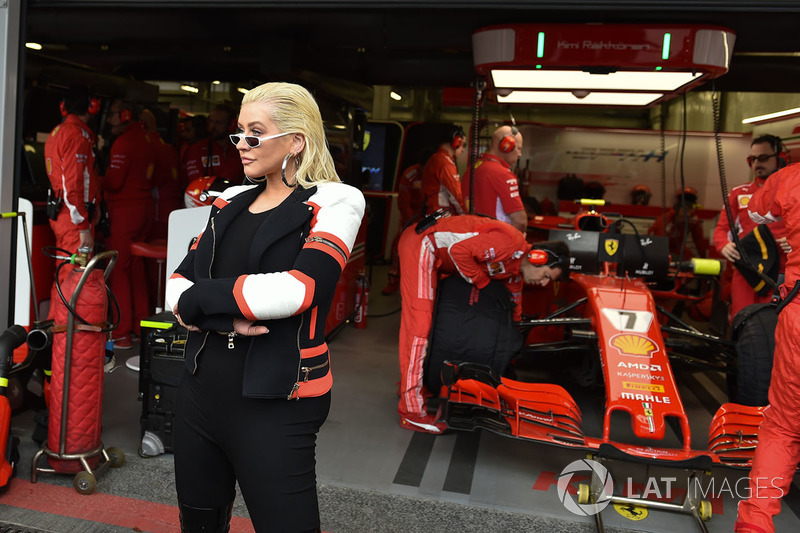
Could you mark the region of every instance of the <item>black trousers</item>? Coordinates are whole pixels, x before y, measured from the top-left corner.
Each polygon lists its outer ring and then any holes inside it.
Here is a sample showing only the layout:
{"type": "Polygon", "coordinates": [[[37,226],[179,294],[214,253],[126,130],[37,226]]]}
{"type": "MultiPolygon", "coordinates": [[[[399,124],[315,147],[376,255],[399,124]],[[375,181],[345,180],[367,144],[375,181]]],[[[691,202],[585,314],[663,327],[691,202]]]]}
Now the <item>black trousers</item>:
{"type": "Polygon", "coordinates": [[[237,342],[234,350],[227,350],[227,337],[212,333],[200,357],[196,374],[185,373],[178,391],[173,442],[177,492],[180,503],[201,508],[229,506],[234,499],[237,480],[255,529],[258,533],[273,532],[299,533],[315,531],[320,527],[316,487],[315,458],[316,434],[327,417],[330,406],[330,393],[320,397],[296,400],[276,399],[251,399],[242,397],[242,375],[246,351],[245,342],[237,342]]]}

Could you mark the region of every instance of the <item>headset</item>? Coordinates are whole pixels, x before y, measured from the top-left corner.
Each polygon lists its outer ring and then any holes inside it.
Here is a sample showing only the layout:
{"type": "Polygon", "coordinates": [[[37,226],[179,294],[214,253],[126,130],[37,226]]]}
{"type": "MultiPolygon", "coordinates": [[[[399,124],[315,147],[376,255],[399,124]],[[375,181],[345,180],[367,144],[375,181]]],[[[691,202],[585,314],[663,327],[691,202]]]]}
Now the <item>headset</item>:
{"type": "Polygon", "coordinates": [[[453,150],[457,150],[463,146],[466,138],[466,135],[463,129],[459,126],[454,126],[452,135],[450,145],[453,150]]]}
{"type": "Polygon", "coordinates": [[[505,136],[500,140],[499,147],[500,152],[506,154],[511,153],[515,149],[516,145],[516,141],[515,136],[520,132],[515,125],[511,125],[511,133],[505,136]]]}
{"type": "Polygon", "coordinates": [[[119,116],[120,122],[124,124],[130,122],[132,119],[132,114],[131,110],[123,108],[119,110],[119,116]]]}
{"type": "MultiPolygon", "coordinates": [[[[101,107],[101,100],[93,97],[89,97],[87,108],[88,115],[96,115],[100,111],[101,107]]],[[[62,99],[59,105],[60,112],[63,117],[66,117],[69,113],[66,107],[66,103],[62,99]]]]}
{"type": "Polygon", "coordinates": [[[526,256],[530,263],[536,266],[552,266],[561,262],[561,258],[552,251],[544,249],[531,249],[526,256]]]}

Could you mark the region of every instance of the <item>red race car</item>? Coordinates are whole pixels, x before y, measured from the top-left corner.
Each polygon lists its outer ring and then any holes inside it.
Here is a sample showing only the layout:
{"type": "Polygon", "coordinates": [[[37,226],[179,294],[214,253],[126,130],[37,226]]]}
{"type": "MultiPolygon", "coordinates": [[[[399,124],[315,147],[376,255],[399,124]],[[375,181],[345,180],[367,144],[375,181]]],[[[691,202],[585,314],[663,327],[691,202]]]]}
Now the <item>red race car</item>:
{"type": "MultiPolygon", "coordinates": [[[[570,281],[523,293],[523,312],[526,317],[518,326],[527,333],[522,354],[517,360],[560,366],[572,365],[573,382],[603,390],[602,429],[587,435],[583,414],[573,394],[560,384],[525,381],[502,376],[481,363],[448,361],[442,365],[441,414],[450,429],[463,430],[485,429],[507,436],[585,450],[597,457],[648,463],[705,472],[715,465],[750,468],[764,407],[724,403],[712,418],[707,449],[692,449],[690,423],[676,381],[673,365],[701,366],[728,373],[734,372],[735,344],[725,338],[700,331],[666,309],[664,302],[700,300],[704,292],[696,289],[719,275],[720,264],[714,260],[693,260],[679,264],[671,262],[666,238],[615,232],[622,224],[602,218],[597,232],[560,226],[549,230],[548,239],[568,242],[572,256],[570,281]],[[671,440],[665,437],[668,424],[672,426],[671,440]]],[[[694,515],[709,519],[711,509],[698,500],[694,515]]],[[[593,493],[587,486],[584,501],[593,493]]]]}

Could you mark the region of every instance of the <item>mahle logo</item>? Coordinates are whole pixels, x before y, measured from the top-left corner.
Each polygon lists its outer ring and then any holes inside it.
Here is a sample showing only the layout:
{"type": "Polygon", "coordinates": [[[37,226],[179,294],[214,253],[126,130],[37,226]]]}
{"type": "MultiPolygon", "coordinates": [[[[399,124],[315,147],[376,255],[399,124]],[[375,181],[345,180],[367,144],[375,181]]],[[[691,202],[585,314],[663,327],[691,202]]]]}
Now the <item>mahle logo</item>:
{"type": "MultiPolygon", "coordinates": [[[[561,471],[557,484],[557,492],[559,499],[567,510],[577,515],[584,516],[591,516],[599,513],[610,503],[613,492],[613,480],[607,469],[599,462],[589,459],[575,460],[561,471]],[[589,476],[596,475],[604,487],[596,502],[581,504],[572,496],[568,494],[568,488],[572,480],[573,475],[589,471],[589,476]]],[[[586,484],[591,486],[590,481],[586,484]]]]}

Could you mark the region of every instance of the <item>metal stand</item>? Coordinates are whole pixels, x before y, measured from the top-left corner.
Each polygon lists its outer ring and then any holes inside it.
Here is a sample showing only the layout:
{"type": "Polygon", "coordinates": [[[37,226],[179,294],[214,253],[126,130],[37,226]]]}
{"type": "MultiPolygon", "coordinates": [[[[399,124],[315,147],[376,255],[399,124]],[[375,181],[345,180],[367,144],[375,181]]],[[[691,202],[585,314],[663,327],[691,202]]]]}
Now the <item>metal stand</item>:
{"type": "MultiPolygon", "coordinates": [[[[37,466],[39,459],[45,455],[50,458],[66,461],[80,461],[84,470],[74,475],[73,485],[75,490],[82,494],[87,495],[93,493],[96,488],[96,474],[102,473],[108,466],[119,467],[125,463],[125,453],[119,448],[112,447],[106,450],[101,442],[98,447],[87,452],[70,454],[66,453],[66,437],[69,403],[69,390],[73,335],[75,323],[73,314],[69,312],[67,320],[62,398],[60,428],[59,451],[50,450],[45,442],[32,459],[31,482],[36,483],[38,473],[60,473],[57,469],[37,466]],[[97,468],[93,471],[87,460],[99,456],[102,460],[97,468]]],[[[117,251],[107,251],[96,255],[88,263],[70,299],[70,305],[74,310],[82,289],[98,262],[110,258],[104,272],[104,280],[108,278],[118,256],[117,251]]]]}
{"type": "MultiPolygon", "coordinates": [[[[689,514],[694,518],[702,533],[709,533],[705,523],[712,519],[712,507],[709,501],[700,498],[695,480],[699,472],[694,470],[689,478],[688,490],[683,502],[679,504],[650,500],[643,498],[634,498],[612,495],[605,498],[610,504],[618,503],[655,509],[689,514]]],[[[585,504],[597,502],[603,495],[604,483],[593,470],[590,486],[581,482],[578,489],[578,503],[585,504]]],[[[605,531],[600,511],[593,515],[598,533],[604,533],[605,531]]],[[[604,463],[602,456],[591,456],[593,460],[604,463]]]]}

